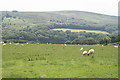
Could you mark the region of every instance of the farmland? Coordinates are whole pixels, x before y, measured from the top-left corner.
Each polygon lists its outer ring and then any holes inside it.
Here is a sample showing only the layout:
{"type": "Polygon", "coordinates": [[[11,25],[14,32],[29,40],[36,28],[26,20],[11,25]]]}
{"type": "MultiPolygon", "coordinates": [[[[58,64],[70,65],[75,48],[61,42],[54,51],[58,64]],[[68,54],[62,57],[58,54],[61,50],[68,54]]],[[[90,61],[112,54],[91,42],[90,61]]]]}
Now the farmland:
{"type": "Polygon", "coordinates": [[[2,77],[5,78],[114,78],[118,77],[118,48],[114,48],[113,46],[103,46],[103,47],[99,45],[69,45],[66,47],[62,44],[17,44],[19,45],[11,44],[12,45],[8,44],[7,45],[2,47],[2,77]],[[93,57],[91,56],[93,55],[87,56],[83,56],[82,53],[84,50],[88,50],[87,51],[91,48],[95,49],[95,53],[93,57]],[[81,46],[82,47],[85,49],[82,51],[80,51],[81,46]]]}
{"type": "Polygon", "coordinates": [[[52,30],[60,30],[65,31],[70,30],[72,32],[82,32],[80,31],[84,32],[82,31],[88,32],[97,33],[108,34],[110,34],[104,31],[92,30],[87,30],[75,29],[69,29],[61,28],[57,28],[52,30]]]}

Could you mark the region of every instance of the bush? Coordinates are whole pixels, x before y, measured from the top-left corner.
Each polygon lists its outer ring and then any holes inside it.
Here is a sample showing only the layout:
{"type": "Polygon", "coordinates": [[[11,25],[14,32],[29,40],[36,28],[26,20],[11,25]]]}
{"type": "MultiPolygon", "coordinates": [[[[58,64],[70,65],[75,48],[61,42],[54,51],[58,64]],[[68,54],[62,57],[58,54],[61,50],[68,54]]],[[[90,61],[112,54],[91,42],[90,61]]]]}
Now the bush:
{"type": "Polygon", "coordinates": [[[66,41],[65,44],[71,44],[71,42],[70,41],[66,41]]]}

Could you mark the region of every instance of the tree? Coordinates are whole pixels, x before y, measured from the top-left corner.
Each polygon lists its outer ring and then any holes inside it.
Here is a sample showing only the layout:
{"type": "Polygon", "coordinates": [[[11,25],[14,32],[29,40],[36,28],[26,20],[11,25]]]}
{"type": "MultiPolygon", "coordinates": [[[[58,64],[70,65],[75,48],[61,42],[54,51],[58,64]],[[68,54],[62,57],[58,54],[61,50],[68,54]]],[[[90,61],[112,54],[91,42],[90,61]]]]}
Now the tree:
{"type": "Polygon", "coordinates": [[[71,42],[69,40],[64,43],[66,44],[71,44],[71,42]]]}
{"type": "Polygon", "coordinates": [[[111,38],[107,36],[108,37],[103,37],[98,39],[99,43],[102,44],[106,45],[110,43],[111,42],[111,38]]]}
{"type": "Polygon", "coordinates": [[[111,40],[111,44],[112,43],[118,42],[118,35],[112,35],[110,36],[111,40]]]}
{"type": "Polygon", "coordinates": [[[92,45],[97,43],[98,42],[94,39],[90,37],[91,38],[87,38],[83,40],[83,43],[88,45],[92,45]]]}
{"type": "Polygon", "coordinates": [[[79,38],[78,40],[77,38],[73,40],[72,43],[73,44],[79,44],[80,43],[79,38]]]}

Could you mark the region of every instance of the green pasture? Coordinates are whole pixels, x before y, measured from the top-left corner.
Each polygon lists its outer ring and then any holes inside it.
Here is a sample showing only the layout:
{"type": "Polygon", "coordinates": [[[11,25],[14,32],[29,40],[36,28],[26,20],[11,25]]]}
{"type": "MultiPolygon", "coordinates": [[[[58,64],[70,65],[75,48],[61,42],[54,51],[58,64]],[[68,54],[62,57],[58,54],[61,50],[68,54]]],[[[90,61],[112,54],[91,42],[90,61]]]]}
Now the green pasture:
{"type": "Polygon", "coordinates": [[[113,46],[103,46],[103,47],[99,45],[67,45],[67,47],[66,47],[62,44],[21,44],[17,45],[13,44],[7,44],[7,45],[2,47],[2,77],[5,78],[114,78],[118,77],[118,48],[114,48],[113,46]],[[95,51],[94,55],[87,56],[83,56],[82,53],[84,50],[88,50],[87,51],[91,48],[93,48],[95,51]],[[85,49],[82,51],[80,51],[81,46],[82,47],[85,49]]]}
{"type": "Polygon", "coordinates": [[[104,31],[92,30],[87,30],[75,29],[69,29],[61,28],[57,28],[52,30],[61,30],[65,32],[65,31],[70,30],[72,32],[83,32],[83,31],[87,32],[96,33],[108,34],[110,34],[104,31]]]}

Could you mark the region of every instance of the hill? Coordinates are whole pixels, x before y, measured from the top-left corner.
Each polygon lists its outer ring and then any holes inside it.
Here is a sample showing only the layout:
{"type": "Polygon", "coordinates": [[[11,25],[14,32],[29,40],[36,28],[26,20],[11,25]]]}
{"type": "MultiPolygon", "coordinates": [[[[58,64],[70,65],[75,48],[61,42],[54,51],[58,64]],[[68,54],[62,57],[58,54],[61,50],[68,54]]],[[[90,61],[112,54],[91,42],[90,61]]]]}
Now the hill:
{"type": "Polygon", "coordinates": [[[112,32],[117,30],[117,16],[112,16],[100,14],[88,12],[76,11],[54,11],[52,12],[4,12],[3,15],[8,15],[14,17],[14,18],[17,17],[21,19],[29,22],[35,24],[48,24],[48,27],[51,28],[63,28],[78,29],[93,30],[99,30],[106,31],[110,33],[112,33],[112,32]]]}
{"type": "MultiPolygon", "coordinates": [[[[93,37],[94,39],[98,39],[100,36],[95,37],[97,36],[95,35],[99,35],[94,33],[91,33],[94,35],[84,36],[90,33],[82,32],[76,33],[70,32],[68,35],[66,32],[60,31],[54,31],[53,29],[59,28],[72,29],[92,30],[99,31],[103,31],[112,34],[116,34],[118,29],[117,24],[117,16],[112,16],[100,14],[88,12],[78,11],[61,11],[43,12],[19,12],[15,11],[11,12],[7,11],[3,11],[5,12],[2,12],[2,23],[3,35],[3,39],[7,40],[12,39],[16,39],[32,41],[39,41],[43,43],[50,42],[54,43],[58,43],[59,40],[61,40],[60,43],[64,43],[65,41],[70,40],[71,41],[80,36],[84,37],[85,38],[93,37]],[[68,36],[69,34],[69,38],[68,36]],[[75,37],[72,37],[73,36],[75,37]]],[[[104,34],[99,34],[101,37],[104,36],[108,36],[104,34]]]]}

